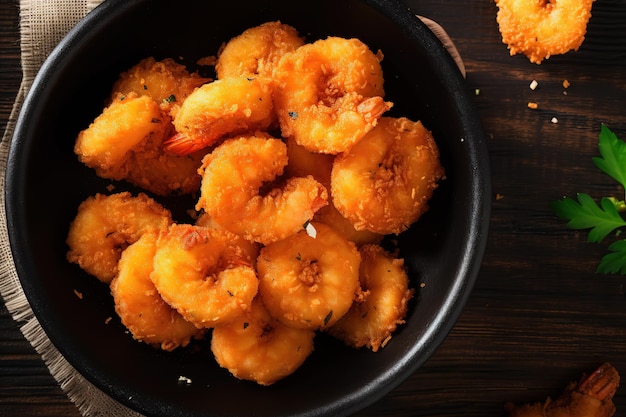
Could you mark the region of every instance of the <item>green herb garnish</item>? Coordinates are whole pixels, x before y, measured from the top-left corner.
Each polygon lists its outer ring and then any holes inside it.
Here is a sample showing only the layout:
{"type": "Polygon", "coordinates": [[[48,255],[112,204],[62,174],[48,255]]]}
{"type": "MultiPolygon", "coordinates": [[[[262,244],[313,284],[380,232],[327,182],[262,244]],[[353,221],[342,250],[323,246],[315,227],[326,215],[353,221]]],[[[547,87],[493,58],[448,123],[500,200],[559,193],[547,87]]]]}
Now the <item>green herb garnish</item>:
{"type": "Polygon", "coordinates": [[[176,98],[174,94],[171,94],[170,96],[162,100],[166,103],[172,103],[176,102],[176,98]]]}
{"type": "MultiPolygon", "coordinates": [[[[587,238],[589,242],[600,243],[612,232],[620,233],[622,227],[626,227],[626,221],[624,217],[626,212],[626,201],[607,196],[602,197],[598,205],[590,195],[583,193],[577,193],[577,200],[565,197],[552,203],[551,207],[558,217],[568,220],[567,227],[573,229],[590,229],[587,238]]],[[[606,126],[602,124],[598,146],[600,157],[594,157],[593,161],[599,169],[617,181],[626,189],[626,142],[622,141],[606,126]]],[[[597,273],[613,274],[617,273],[626,275],[626,239],[612,243],[607,249],[611,252],[604,256],[596,269],[597,273]]]]}

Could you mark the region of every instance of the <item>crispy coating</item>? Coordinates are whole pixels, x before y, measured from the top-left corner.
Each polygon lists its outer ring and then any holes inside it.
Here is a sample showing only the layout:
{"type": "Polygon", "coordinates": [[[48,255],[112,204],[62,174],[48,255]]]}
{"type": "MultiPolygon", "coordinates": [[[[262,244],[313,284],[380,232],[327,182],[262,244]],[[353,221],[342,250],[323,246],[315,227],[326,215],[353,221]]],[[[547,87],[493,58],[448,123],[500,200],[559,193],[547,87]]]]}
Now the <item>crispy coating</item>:
{"type": "MultiPolygon", "coordinates": [[[[285,175],[289,177],[298,176],[312,176],[329,190],[331,189],[331,173],[335,156],[333,155],[311,152],[304,147],[297,144],[294,138],[287,138],[288,159],[288,163],[285,169],[285,175]]],[[[331,199],[329,199],[329,204],[319,209],[312,220],[329,225],[345,237],[359,246],[366,243],[377,243],[381,241],[384,235],[382,235],[365,230],[356,230],[350,221],[343,216],[338,211],[334,206],[331,199]]]]}
{"type": "Polygon", "coordinates": [[[205,211],[220,226],[251,241],[267,244],[283,239],[298,232],[307,221],[311,220],[317,210],[327,204],[328,196],[326,188],[312,177],[290,177],[283,186],[274,187],[267,193],[261,194],[260,189],[264,184],[275,180],[277,176],[281,175],[287,162],[287,147],[281,140],[264,135],[248,137],[240,137],[227,140],[205,157],[200,197],[195,209],[205,211]]]}
{"type": "Polygon", "coordinates": [[[153,263],[154,268],[150,276],[152,281],[165,301],[178,311],[183,317],[199,328],[209,328],[231,321],[249,309],[253,298],[257,295],[258,280],[254,269],[247,260],[236,251],[230,250],[227,236],[221,235],[218,230],[186,224],[174,224],[159,236],[153,263]]]}
{"type": "Polygon", "coordinates": [[[165,228],[172,223],[171,212],[143,193],[133,197],[128,191],[110,195],[97,194],[84,200],[79,206],[77,214],[71,224],[66,242],[69,248],[67,255],[67,260],[78,265],[84,270],[108,285],[118,272],[118,263],[122,253],[129,245],[137,241],[144,233],[165,228]]]}
{"type": "Polygon", "coordinates": [[[286,326],[272,317],[257,296],[252,304],[252,309],[229,324],[219,326],[213,329],[211,344],[212,351],[219,365],[227,369],[236,377],[240,379],[253,381],[261,385],[270,385],[296,371],[312,352],[314,348],[314,340],[315,332],[308,329],[297,329],[286,326]]]}
{"type": "Polygon", "coordinates": [[[233,136],[258,130],[266,130],[271,126],[275,119],[272,100],[272,90],[268,83],[255,78],[241,77],[232,77],[214,81],[204,85],[193,92],[183,103],[173,121],[177,134],[165,143],[167,152],[177,155],[183,155],[197,151],[215,144],[220,140],[228,136],[233,136]]]}
{"type": "Polygon", "coordinates": [[[359,267],[361,258],[356,246],[327,225],[320,223],[311,223],[316,232],[315,238],[304,230],[286,239],[276,242],[261,249],[257,264],[259,279],[259,293],[270,314],[283,323],[291,327],[318,330],[331,326],[348,311],[359,289],[359,267]]]}
{"type": "Polygon", "coordinates": [[[80,132],[75,143],[74,151],[82,162],[96,170],[97,174],[106,178],[122,179],[124,174],[122,167],[130,151],[153,135],[164,135],[167,128],[167,116],[163,114],[157,103],[147,96],[139,96],[135,93],[124,96],[119,96],[92,122],[88,128],[80,132]]]}
{"type": "Polygon", "coordinates": [[[160,196],[187,194],[197,191],[200,184],[200,178],[197,173],[203,153],[196,153],[180,157],[166,153],[162,146],[164,140],[172,134],[171,118],[148,96],[140,96],[132,92],[125,95],[120,95],[92,122],[88,128],[80,132],[77,138],[74,149],[80,161],[94,170],[99,177],[115,180],[124,180],[136,186],[160,196]]]}
{"type": "Polygon", "coordinates": [[[184,319],[181,315],[162,299],[150,278],[153,267],[153,262],[158,234],[154,232],[146,232],[137,241],[124,250],[118,265],[119,272],[112,281],[110,286],[115,305],[115,310],[122,322],[129,330],[133,338],[166,351],[171,351],[179,347],[184,347],[188,345],[192,338],[198,339],[205,335],[203,331],[184,319]]]}
{"type": "Polygon", "coordinates": [[[304,39],[300,37],[296,29],[279,21],[268,22],[248,29],[239,35],[229,40],[220,50],[215,68],[218,79],[241,76],[252,77],[262,77],[271,78],[274,66],[283,55],[296,49],[304,44],[304,39]]]}
{"type": "Polygon", "coordinates": [[[134,93],[140,96],[147,96],[160,105],[162,109],[171,115],[175,114],[183,101],[198,87],[212,80],[201,76],[196,72],[190,73],[184,65],[180,64],[169,58],[158,61],[152,56],[144,59],[123,73],[114,84],[112,90],[111,102],[115,101],[120,94],[134,93]]]}
{"type": "Polygon", "coordinates": [[[333,154],[346,151],[375,126],[379,117],[391,107],[391,103],[384,101],[383,75],[379,56],[373,53],[367,45],[357,39],[347,39],[336,37],[330,37],[302,46],[293,52],[283,55],[274,72],[275,83],[274,101],[282,134],[286,137],[294,137],[297,143],[312,151],[333,154]]]}
{"type": "Polygon", "coordinates": [[[553,55],[562,54],[578,49],[583,43],[591,13],[592,5],[594,0],[534,0],[494,0],[498,7],[497,20],[502,37],[503,43],[507,44],[511,55],[522,53],[527,56],[532,63],[540,64],[544,60],[553,55]]]}
{"type": "Polygon", "coordinates": [[[225,229],[215,222],[208,214],[203,212],[198,218],[195,223],[196,226],[204,227],[218,231],[218,236],[223,236],[231,247],[231,249],[236,255],[244,258],[246,262],[255,267],[257,258],[260,250],[260,244],[246,239],[225,229]]]}
{"type": "Polygon", "coordinates": [[[413,296],[414,290],[409,287],[409,279],[404,267],[404,261],[391,255],[378,245],[369,244],[361,247],[360,252],[362,260],[359,274],[361,293],[348,312],[336,323],[327,330],[330,334],[345,342],[348,346],[359,348],[364,346],[375,352],[386,345],[399,325],[403,324],[407,309],[408,302],[413,296]]]}
{"type": "Polygon", "coordinates": [[[365,229],[378,234],[397,234],[405,230],[429,208],[427,204],[444,172],[439,160],[439,151],[431,133],[419,122],[414,122],[406,118],[393,118],[383,117],[372,131],[348,152],[338,156],[333,165],[331,180],[331,190],[334,203],[339,212],[351,222],[358,231],[365,229]]]}

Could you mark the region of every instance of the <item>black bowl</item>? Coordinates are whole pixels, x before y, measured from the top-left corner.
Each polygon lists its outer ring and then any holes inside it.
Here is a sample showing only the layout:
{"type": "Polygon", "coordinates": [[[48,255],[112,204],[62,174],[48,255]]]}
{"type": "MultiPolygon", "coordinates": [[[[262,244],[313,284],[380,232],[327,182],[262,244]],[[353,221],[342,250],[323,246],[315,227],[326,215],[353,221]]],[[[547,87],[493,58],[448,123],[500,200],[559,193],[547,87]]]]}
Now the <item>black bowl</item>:
{"type": "MultiPolygon", "coordinates": [[[[405,6],[390,0],[320,0],[306,3],[290,0],[199,1],[108,0],[75,27],[46,60],[25,102],[11,146],[6,179],[6,205],[11,246],[21,283],[37,318],[56,347],[85,378],[122,403],[149,416],[313,416],[350,414],[376,401],[417,370],[439,346],[453,326],[467,300],[479,270],[485,245],[490,211],[490,177],[485,139],[465,81],[440,42],[405,6]],[[431,201],[431,210],[414,226],[396,239],[419,295],[412,301],[406,323],[380,352],[350,349],[322,334],[316,338],[316,351],[296,373],[268,388],[238,380],[217,365],[205,344],[167,354],[133,340],[116,317],[108,287],[66,261],[65,234],[80,202],[96,192],[105,192],[109,182],[98,178],[78,161],[72,150],[76,135],[100,113],[117,75],[146,56],[172,57],[192,66],[198,58],[216,53],[221,43],[245,29],[275,19],[296,27],[309,41],[330,35],[359,38],[375,50],[383,50],[387,98],[395,103],[392,114],[421,120],[437,139],[447,175],[431,201]],[[179,384],[179,375],[192,379],[192,385],[179,384]]],[[[190,201],[159,199],[182,217],[190,201]]],[[[116,191],[133,188],[119,182],[116,191]]]]}

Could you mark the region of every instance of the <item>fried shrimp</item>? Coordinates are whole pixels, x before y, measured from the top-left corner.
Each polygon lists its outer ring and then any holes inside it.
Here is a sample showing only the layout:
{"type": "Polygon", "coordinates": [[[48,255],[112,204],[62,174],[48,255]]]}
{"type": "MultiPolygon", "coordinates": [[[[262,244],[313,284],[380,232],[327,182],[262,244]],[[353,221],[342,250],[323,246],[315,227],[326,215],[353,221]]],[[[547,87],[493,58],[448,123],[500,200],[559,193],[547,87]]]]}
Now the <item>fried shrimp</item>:
{"type": "Polygon", "coordinates": [[[366,229],[379,234],[397,234],[405,230],[429,208],[427,204],[444,172],[439,160],[439,152],[431,133],[419,122],[414,122],[406,118],[385,118],[380,120],[376,128],[348,152],[338,156],[334,161],[331,179],[331,191],[335,206],[344,217],[351,221],[357,230],[366,229]]]}
{"type": "Polygon", "coordinates": [[[526,55],[532,63],[540,64],[544,60],[553,55],[564,54],[572,50],[578,50],[584,40],[587,29],[587,25],[591,15],[593,0],[494,0],[498,7],[497,18],[503,43],[507,44],[511,55],[522,53],[526,55]]]}
{"type": "Polygon", "coordinates": [[[111,101],[115,101],[119,94],[125,94],[134,93],[140,96],[147,96],[153,99],[160,107],[171,115],[175,114],[176,110],[189,94],[202,85],[212,80],[202,77],[196,72],[190,73],[184,65],[180,64],[169,58],[158,61],[151,57],[144,59],[126,71],[122,73],[113,86],[111,101]]]}
{"type": "Polygon", "coordinates": [[[259,191],[263,184],[272,181],[283,172],[284,167],[288,162],[286,146],[281,140],[260,134],[256,136],[233,138],[223,143],[204,159],[201,193],[196,209],[205,211],[215,222],[229,231],[250,240],[264,244],[268,244],[297,233],[307,221],[311,220],[317,210],[327,204],[328,192],[324,186],[311,177],[294,177],[287,179],[283,187],[277,187],[262,195],[259,191]]]}
{"type": "Polygon", "coordinates": [[[250,28],[228,41],[220,50],[215,68],[218,79],[241,76],[252,77],[271,77],[273,69],[276,63],[285,53],[293,51],[304,44],[304,39],[298,35],[297,30],[291,26],[275,21],[266,23],[250,28]]]}
{"type": "Polygon", "coordinates": [[[161,196],[176,194],[187,194],[195,191],[199,188],[200,180],[197,170],[201,163],[202,154],[198,153],[180,157],[164,153],[162,145],[164,140],[171,135],[172,130],[171,119],[152,98],[131,92],[125,95],[119,95],[94,121],[88,128],[80,132],[77,138],[74,149],[81,162],[94,169],[97,175],[103,178],[125,181],[161,196]]]}
{"type": "Polygon", "coordinates": [[[271,126],[275,119],[272,100],[272,90],[267,83],[254,78],[242,77],[230,77],[203,85],[190,94],[181,106],[173,121],[177,134],[165,142],[165,149],[169,152],[176,155],[185,155],[211,146],[226,136],[232,136],[257,130],[266,130],[271,126]]]}
{"type": "Polygon", "coordinates": [[[588,376],[584,376],[578,381],[574,381],[567,386],[561,395],[553,400],[549,398],[542,402],[517,405],[510,403],[505,403],[505,409],[511,417],[611,417],[616,413],[616,409],[613,398],[620,383],[620,376],[617,370],[609,363],[604,363],[588,376]]]}
{"type": "Polygon", "coordinates": [[[316,232],[315,238],[304,230],[284,240],[279,241],[262,248],[257,263],[259,278],[259,293],[268,311],[281,322],[291,327],[317,330],[330,327],[348,311],[359,289],[359,267],[361,258],[356,246],[330,227],[321,223],[311,223],[316,232]]]}
{"type": "Polygon", "coordinates": [[[226,237],[216,230],[192,225],[174,224],[165,232],[161,233],[157,241],[156,252],[153,261],[153,270],[150,277],[164,300],[174,308],[186,319],[199,328],[208,328],[231,321],[249,309],[253,298],[257,295],[258,281],[255,270],[245,258],[238,256],[237,252],[231,250],[226,237]]]}
{"type": "Polygon", "coordinates": [[[110,283],[118,271],[118,263],[122,253],[129,245],[135,242],[145,233],[152,230],[160,230],[172,223],[171,212],[143,193],[133,197],[128,191],[107,196],[100,193],[88,198],[80,204],[77,214],[71,224],[66,242],[69,248],[67,255],[68,261],[77,264],[88,273],[96,277],[104,283],[110,283]]]}
{"type": "Polygon", "coordinates": [[[376,125],[378,118],[391,107],[391,103],[384,101],[383,75],[379,57],[358,39],[347,39],[336,37],[330,37],[302,46],[293,52],[284,55],[275,68],[274,75],[276,82],[274,101],[282,134],[287,137],[293,136],[299,144],[312,151],[333,154],[346,151],[357,142],[376,125]]]}
{"type": "Polygon", "coordinates": [[[229,324],[218,326],[213,329],[211,344],[212,351],[219,365],[229,370],[236,378],[253,381],[261,385],[270,385],[282,379],[297,370],[314,349],[314,342],[315,331],[307,329],[298,329],[286,326],[271,316],[258,297],[252,302],[252,309],[229,324]]]}
{"type": "MultiPolygon", "coordinates": [[[[335,155],[317,153],[309,151],[302,146],[297,144],[293,138],[288,138],[287,141],[289,162],[285,169],[286,176],[304,176],[311,175],[329,190],[331,189],[331,174],[335,155]]],[[[319,209],[312,220],[323,223],[331,226],[349,240],[359,245],[366,243],[377,243],[381,241],[384,236],[365,230],[356,230],[350,221],[343,217],[334,206],[330,198],[329,204],[319,209]]]]}
{"type": "Polygon", "coordinates": [[[119,96],[92,122],[88,128],[80,132],[75,143],[74,150],[81,162],[95,169],[98,175],[105,178],[120,179],[124,176],[118,174],[129,152],[135,147],[139,145],[151,135],[163,135],[168,121],[167,116],[163,114],[157,103],[149,97],[131,93],[125,96],[119,96]]]}
{"type": "Polygon", "coordinates": [[[195,224],[197,226],[210,228],[218,231],[218,236],[223,236],[231,247],[231,251],[237,256],[243,257],[251,266],[256,266],[256,260],[260,250],[260,246],[257,242],[250,241],[241,236],[235,234],[228,231],[213,221],[207,213],[202,213],[196,221],[195,224]]]}
{"type": "Polygon", "coordinates": [[[319,210],[314,217],[314,221],[326,224],[330,226],[345,237],[347,239],[353,242],[358,246],[366,244],[379,243],[383,240],[384,235],[372,232],[366,229],[360,230],[355,229],[352,223],[341,214],[332,202],[319,210]]]}
{"type": "Polygon", "coordinates": [[[162,299],[150,278],[150,274],[153,269],[153,258],[156,250],[157,232],[147,232],[123,252],[119,264],[119,272],[111,283],[111,291],[115,305],[115,309],[121,320],[135,339],[166,351],[171,351],[179,347],[186,347],[193,338],[197,339],[203,336],[203,331],[184,319],[181,315],[162,299]]]}
{"type": "Polygon", "coordinates": [[[398,325],[403,324],[407,309],[407,303],[413,296],[414,290],[409,288],[409,279],[404,267],[404,261],[391,255],[378,245],[365,245],[359,249],[362,259],[359,275],[360,279],[361,294],[353,304],[350,310],[336,323],[327,330],[330,334],[345,342],[349,346],[357,348],[365,346],[375,352],[380,348],[385,346],[391,338],[398,325]]]}

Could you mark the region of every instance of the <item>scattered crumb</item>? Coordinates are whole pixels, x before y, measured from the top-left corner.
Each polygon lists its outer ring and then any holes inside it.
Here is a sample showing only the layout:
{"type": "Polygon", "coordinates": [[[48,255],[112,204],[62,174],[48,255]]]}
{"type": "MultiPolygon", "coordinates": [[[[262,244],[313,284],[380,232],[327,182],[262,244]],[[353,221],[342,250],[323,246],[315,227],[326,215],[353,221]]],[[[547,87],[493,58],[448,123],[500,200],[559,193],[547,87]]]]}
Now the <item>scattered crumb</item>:
{"type": "Polygon", "coordinates": [[[532,109],[536,109],[538,108],[538,104],[535,102],[528,102],[527,107],[528,105],[528,108],[532,109]]]}
{"type": "Polygon", "coordinates": [[[475,91],[475,95],[478,96],[480,95],[480,89],[476,88],[475,91]]]}
{"type": "Polygon", "coordinates": [[[419,284],[420,288],[425,288],[426,286],[427,285],[423,282],[419,284]]]}
{"type": "Polygon", "coordinates": [[[564,80],[562,84],[563,88],[567,89],[571,84],[570,83],[568,80],[564,80]]]}
{"type": "Polygon", "coordinates": [[[551,120],[551,123],[556,124],[558,123],[558,119],[555,117],[554,116],[551,120]]]}
{"type": "Polygon", "coordinates": [[[306,232],[311,238],[315,239],[317,235],[317,231],[313,225],[309,222],[306,225],[305,230],[306,228],[306,232]]]}
{"type": "Polygon", "coordinates": [[[77,290],[74,290],[74,294],[80,299],[82,300],[83,298],[83,294],[77,290]]]}
{"type": "Polygon", "coordinates": [[[504,195],[497,193],[495,197],[497,201],[502,200],[504,197],[504,195]]]}
{"type": "Polygon", "coordinates": [[[192,384],[192,380],[190,378],[183,376],[179,376],[178,378],[178,382],[179,384],[190,385],[192,384]]]}
{"type": "Polygon", "coordinates": [[[530,84],[530,86],[529,86],[531,90],[535,90],[538,86],[538,82],[535,80],[533,80],[530,84]]]}
{"type": "Polygon", "coordinates": [[[109,324],[112,319],[112,317],[109,317],[105,319],[105,324],[109,324]]]}
{"type": "Polygon", "coordinates": [[[113,192],[114,188],[115,190],[115,185],[111,184],[110,184],[108,185],[107,185],[106,189],[108,190],[106,191],[113,192]]]}

